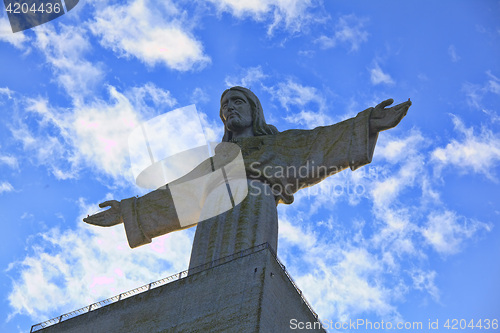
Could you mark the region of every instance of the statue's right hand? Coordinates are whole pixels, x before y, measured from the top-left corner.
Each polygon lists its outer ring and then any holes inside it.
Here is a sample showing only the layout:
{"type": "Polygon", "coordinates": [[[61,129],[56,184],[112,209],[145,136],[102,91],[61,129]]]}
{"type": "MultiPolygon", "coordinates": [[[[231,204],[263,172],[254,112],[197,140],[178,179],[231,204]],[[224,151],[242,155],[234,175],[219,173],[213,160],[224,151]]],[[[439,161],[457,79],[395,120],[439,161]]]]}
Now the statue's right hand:
{"type": "Polygon", "coordinates": [[[99,204],[99,208],[112,207],[105,211],[89,216],[88,216],[82,220],[89,224],[105,227],[108,227],[123,223],[123,220],[121,216],[120,209],[120,202],[115,200],[110,200],[99,204]]]}

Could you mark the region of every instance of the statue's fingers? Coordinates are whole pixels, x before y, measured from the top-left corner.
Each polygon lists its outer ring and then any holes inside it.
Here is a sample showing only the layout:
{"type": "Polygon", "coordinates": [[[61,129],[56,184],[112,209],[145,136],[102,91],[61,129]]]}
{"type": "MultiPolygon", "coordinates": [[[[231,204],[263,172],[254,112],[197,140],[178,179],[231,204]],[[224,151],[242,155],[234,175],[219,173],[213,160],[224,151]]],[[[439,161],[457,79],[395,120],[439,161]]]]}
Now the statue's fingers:
{"type": "Polygon", "coordinates": [[[103,222],[105,217],[103,213],[105,212],[100,212],[102,213],[98,213],[91,216],[89,216],[83,219],[83,221],[89,224],[101,226],[103,222]]]}
{"type": "Polygon", "coordinates": [[[380,103],[375,107],[377,108],[384,108],[392,104],[395,101],[391,98],[389,99],[388,99],[380,103]]]}
{"type": "Polygon", "coordinates": [[[94,217],[86,217],[88,218],[84,218],[83,221],[88,224],[95,225],[100,225],[94,217]]]}
{"type": "Polygon", "coordinates": [[[101,208],[104,208],[110,206],[110,201],[106,201],[99,204],[100,209],[101,208]]]}
{"type": "Polygon", "coordinates": [[[405,116],[407,112],[412,103],[410,102],[412,101],[407,101],[402,103],[401,103],[393,107],[393,110],[397,112],[398,113],[403,113],[405,116]]]}
{"type": "Polygon", "coordinates": [[[407,108],[408,109],[412,104],[413,103],[409,100],[407,101],[406,101],[402,103],[401,102],[398,106],[407,108]]]}
{"type": "Polygon", "coordinates": [[[105,211],[101,212],[98,213],[83,219],[83,221],[89,224],[100,226],[111,226],[117,224],[116,220],[119,218],[116,214],[111,213],[109,209],[105,211]]]}
{"type": "Polygon", "coordinates": [[[113,207],[112,206],[116,203],[118,202],[115,200],[109,200],[99,204],[100,209],[101,208],[104,208],[109,206],[113,207]]]}

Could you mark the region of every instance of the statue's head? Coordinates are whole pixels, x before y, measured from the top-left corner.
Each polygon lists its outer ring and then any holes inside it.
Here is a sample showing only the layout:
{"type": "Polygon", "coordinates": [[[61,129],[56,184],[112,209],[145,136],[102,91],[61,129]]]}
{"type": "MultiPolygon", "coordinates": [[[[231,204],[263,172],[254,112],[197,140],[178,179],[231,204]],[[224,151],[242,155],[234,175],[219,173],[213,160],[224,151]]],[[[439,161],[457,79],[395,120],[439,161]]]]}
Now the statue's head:
{"type": "Polygon", "coordinates": [[[256,95],[250,90],[246,88],[238,86],[235,86],[224,91],[221,96],[220,117],[224,124],[224,135],[222,141],[227,142],[231,140],[233,132],[237,129],[239,130],[243,130],[247,127],[251,128],[254,136],[277,134],[278,130],[272,125],[266,123],[262,107],[260,102],[256,95]],[[243,106],[246,102],[250,109],[250,115],[244,114],[237,115],[239,119],[233,121],[233,120],[226,119],[228,104],[239,104],[239,99],[242,99],[241,103],[243,103],[242,114],[249,108],[243,106]]]}

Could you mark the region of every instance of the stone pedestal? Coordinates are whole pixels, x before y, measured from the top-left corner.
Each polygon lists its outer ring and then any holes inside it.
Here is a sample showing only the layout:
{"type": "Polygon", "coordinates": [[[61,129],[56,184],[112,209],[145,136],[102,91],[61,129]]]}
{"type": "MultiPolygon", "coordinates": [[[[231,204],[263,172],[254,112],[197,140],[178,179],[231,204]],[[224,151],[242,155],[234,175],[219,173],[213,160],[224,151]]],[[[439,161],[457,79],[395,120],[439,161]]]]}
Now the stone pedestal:
{"type": "Polygon", "coordinates": [[[36,331],[46,333],[51,332],[80,333],[97,332],[207,332],[284,332],[293,331],[290,326],[290,321],[295,318],[297,322],[316,322],[317,330],[300,330],[300,332],[324,332],[307,302],[303,297],[266,243],[259,246],[219,260],[190,271],[187,276],[157,287],[153,282],[151,289],[127,298],[110,299],[114,302],[104,306],[99,304],[92,307],[86,312],[66,320],[61,316],[60,322],[41,329],[43,323],[32,327],[32,332],[36,331]]]}

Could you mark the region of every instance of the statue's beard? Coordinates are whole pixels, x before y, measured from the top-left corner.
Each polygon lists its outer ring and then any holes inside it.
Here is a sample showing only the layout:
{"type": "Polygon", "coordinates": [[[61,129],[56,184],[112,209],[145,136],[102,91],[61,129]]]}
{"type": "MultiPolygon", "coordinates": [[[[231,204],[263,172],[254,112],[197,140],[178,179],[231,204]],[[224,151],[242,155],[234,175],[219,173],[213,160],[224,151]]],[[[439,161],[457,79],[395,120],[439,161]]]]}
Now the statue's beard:
{"type": "Polygon", "coordinates": [[[234,116],[229,119],[228,119],[226,123],[226,127],[229,132],[236,133],[241,132],[247,128],[252,126],[252,124],[245,124],[238,116],[234,116]]]}

